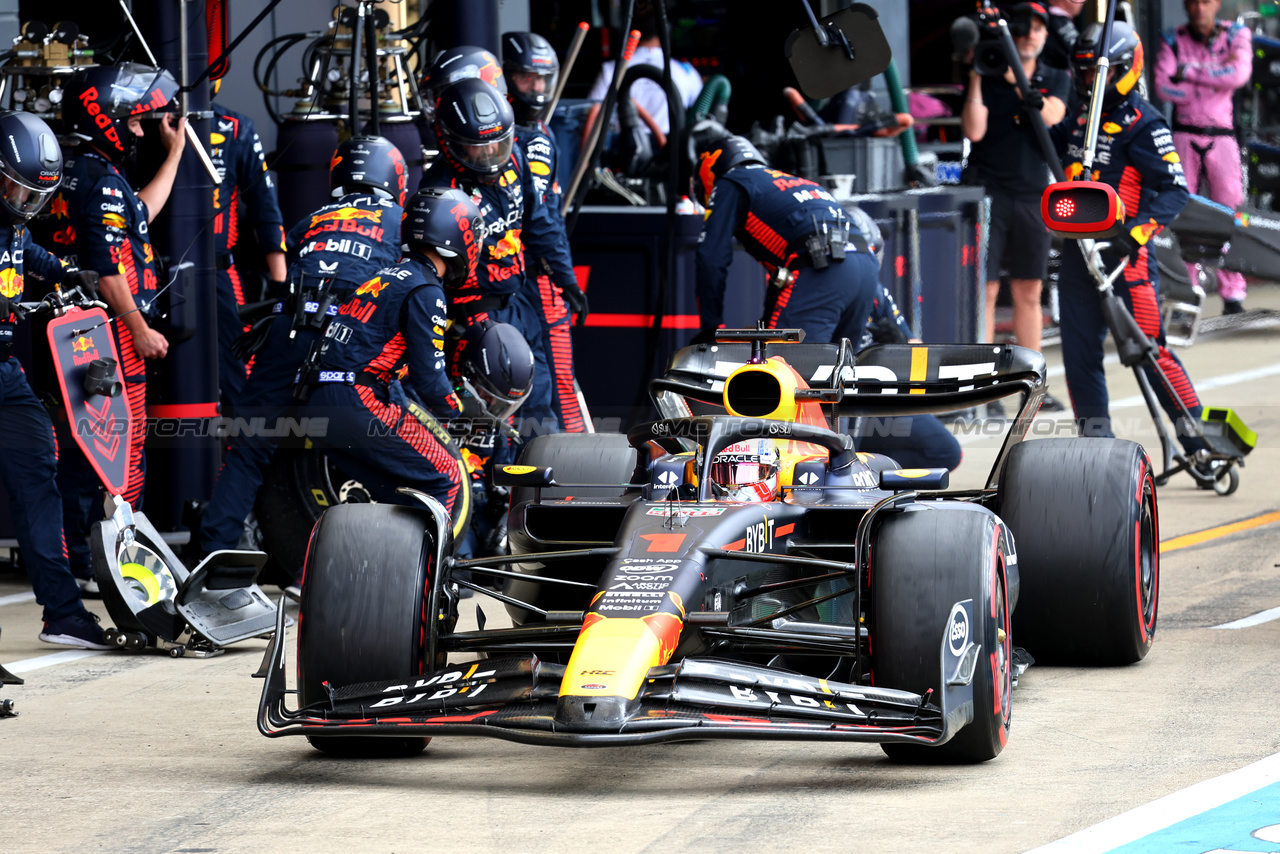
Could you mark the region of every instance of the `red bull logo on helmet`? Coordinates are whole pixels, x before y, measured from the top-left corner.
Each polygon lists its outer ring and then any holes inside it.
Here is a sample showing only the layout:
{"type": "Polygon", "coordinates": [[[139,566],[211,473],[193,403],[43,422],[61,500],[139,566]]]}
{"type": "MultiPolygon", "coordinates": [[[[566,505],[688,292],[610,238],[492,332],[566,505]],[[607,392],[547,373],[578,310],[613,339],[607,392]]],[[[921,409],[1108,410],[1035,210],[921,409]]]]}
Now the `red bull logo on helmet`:
{"type": "Polygon", "coordinates": [[[96,87],[91,87],[80,94],[79,98],[87,112],[97,126],[103,133],[104,138],[118,150],[123,152],[124,148],[118,133],[110,116],[102,112],[100,105],[98,104],[99,92],[96,87]]]}
{"type": "Polygon", "coordinates": [[[312,216],[311,227],[313,228],[322,223],[346,220],[362,220],[379,223],[381,219],[381,211],[368,211],[356,207],[346,206],[312,216]]]}

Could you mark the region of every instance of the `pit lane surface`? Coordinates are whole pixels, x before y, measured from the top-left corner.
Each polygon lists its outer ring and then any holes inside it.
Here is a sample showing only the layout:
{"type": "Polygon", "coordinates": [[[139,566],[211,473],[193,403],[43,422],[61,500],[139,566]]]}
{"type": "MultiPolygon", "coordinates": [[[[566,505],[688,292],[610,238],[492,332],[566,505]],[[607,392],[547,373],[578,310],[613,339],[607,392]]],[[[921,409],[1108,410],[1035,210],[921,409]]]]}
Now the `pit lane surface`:
{"type": "MultiPolygon", "coordinates": [[[[1280,793],[1264,774],[1243,791],[1215,779],[1280,753],[1280,680],[1276,679],[1280,618],[1232,629],[1213,628],[1280,607],[1280,523],[1273,522],[1164,553],[1158,640],[1144,663],[1112,670],[1032,667],[1015,693],[1011,743],[995,761],[974,767],[892,766],[875,745],[710,741],[645,747],[578,750],[528,747],[489,739],[437,739],[415,760],[340,761],[326,758],[297,738],[266,740],[253,724],[261,682],[251,679],[266,643],[249,641],[207,661],[115,653],[83,656],[38,643],[39,611],[16,576],[0,574],[0,663],[23,668],[26,686],[0,687],[0,698],[14,699],[21,717],[0,720],[0,848],[6,851],[220,852],[321,851],[746,851],[811,850],[1017,852],[1060,841],[1052,851],[1160,851],[1194,838],[1187,852],[1229,848],[1280,852],[1280,844],[1250,833],[1280,821],[1280,793]]],[[[1234,496],[1220,499],[1180,476],[1158,492],[1162,541],[1280,510],[1280,329],[1272,327],[1202,340],[1180,353],[1198,384],[1255,371],[1254,380],[1223,383],[1202,393],[1206,403],[1234,406],[1261,437],[1234,496]]],[[[995,441],[966,437],[966,458],[952,485],[977,485],[995,453],[995,441]]],[[[1142,408],[1116,409],[1125,437],[1152,441],[1142,408]]],[[[1122,403],[1137,390],[1119,366],[1109,367],[1113,397],[1122,403]]],[[[1252,288],[1250,306],[1280,308],[1280,288],[1252,288]]],[[[501,609],[485,606],[492,626],[501,609]]],[[[1060,374],[1052,391],[1066,397],[1060,374]]]]}

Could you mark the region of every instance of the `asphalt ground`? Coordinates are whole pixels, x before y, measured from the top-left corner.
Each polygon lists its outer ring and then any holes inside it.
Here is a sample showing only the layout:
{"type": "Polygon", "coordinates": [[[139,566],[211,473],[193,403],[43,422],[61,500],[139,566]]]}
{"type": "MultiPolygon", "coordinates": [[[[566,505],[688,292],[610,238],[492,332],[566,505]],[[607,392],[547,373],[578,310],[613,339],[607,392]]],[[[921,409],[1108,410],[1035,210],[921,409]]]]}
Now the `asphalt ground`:
{"type": "MultiPolygon", "coordinates": [[[[39,610],[19,576],[0,575],[0,663],[22,671],[26,685],[0,687],[0,698],[14,699],[19,718],[0,718],[0,851],[222,852],[431,850],[529,852],[606,849],[613,852],[814,850],[1016,852],[1051,844],[1054,851],[1204,851],[1228,847],[1193,820],[1216,817],[1251,841],[1247,851],[1280,851],[1252,829],[1280,822],[1280,788],[1256,782],[1280,779],[1280,694],[1280,619],[1261,620],[1280,605],[1280,518],[1265,515],[1280,510],[1280,327],[1272,325],[1204,338],[1181,354],[1208,404],[1234,406],[1261,437],[1233,497],[1217,497],[1180,475],[1159,491],[1160,535],[1169,548],[1162,556],[1158,634],[1151,655],[1137,666],[1111,669],[1031,667],[1015,692],[1011,741],[998,759],[978,766],[897,766],[874,745],[709,741],[643,747],[584,750],[530,747],[487,739],[436,739],[422,756],[409,760],[336,761],[314,751],[300,738],[268,740],[256,733],[255,716],[261,682],[252,679],[266,642],[247,641],[210,660],[112,653],[79,656],[38,642],[39,610]],[[1185,536],[1243,520],[1250,523],[1190,543],[1185,536]],[[1240,628],[1216,628],[1257,614],[1259,622],[1240,628]]],[[[1121,435],[1148,443],[1155,439],[1142,408],[1124,404],[1138,390],[1123,368],[1108,367],[1121,435]]],[[[966,457],[952,485],[981,484],[998,441],[965,434],[966,457]]],[[[1280,288],[1253,288],[1249,306],[1280,308],[1280,288]]],[[[503,612],[492,603],[483,606],[494,626],[503,612]]],[[[1061,375],[1051,373],[1053,391],[1066,397],[1061,375]]],[[[1051,371],[1061,366],[1059,354],[1049,350],[1051,371]]]]}

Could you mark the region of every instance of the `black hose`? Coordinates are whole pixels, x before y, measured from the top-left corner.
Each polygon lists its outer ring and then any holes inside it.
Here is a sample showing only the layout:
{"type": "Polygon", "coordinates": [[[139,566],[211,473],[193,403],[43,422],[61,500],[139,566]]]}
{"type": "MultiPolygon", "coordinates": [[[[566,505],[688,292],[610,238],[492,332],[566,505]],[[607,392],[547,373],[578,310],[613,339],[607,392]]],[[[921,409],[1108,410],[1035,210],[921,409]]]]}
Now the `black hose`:
{"type": "MultiPolygon", "coordinates": [[[[377,32],[371,20],[366,22],[365,38],[367,55],[366,62],[368,69],[370,108],[370,126],[373,136],[381,136],[379,101],[379,76],[381,67],[377,57],[377,32]]],[[[359,47],[353,44],[353,52],[359,47]]],[[[353,125],[353,132],[359,133],[353,125]]]]}
{"type": "MultiPolygon", "coordinates": [[[[665,367],[656,363],[658,359],[667,298],[670,293],[675,274],[675,240],[677,196],[679,192],[680,160],[684,150],[683,105],[673,84],[671,73],[671,42],[665,2],[660,0],[653,4],[658,14],[658,32],[662,53],[662,64],[663,89],[666,94],[669,127],[667,143],[668,173],[666,192],[666,213],[664,234],[660,246],[659,285],[650,337],[650,355],[651,375],[655,375],[665,367]]],[[[639,400],[642,405],[648,394],[643,394],[639,400]]]]}

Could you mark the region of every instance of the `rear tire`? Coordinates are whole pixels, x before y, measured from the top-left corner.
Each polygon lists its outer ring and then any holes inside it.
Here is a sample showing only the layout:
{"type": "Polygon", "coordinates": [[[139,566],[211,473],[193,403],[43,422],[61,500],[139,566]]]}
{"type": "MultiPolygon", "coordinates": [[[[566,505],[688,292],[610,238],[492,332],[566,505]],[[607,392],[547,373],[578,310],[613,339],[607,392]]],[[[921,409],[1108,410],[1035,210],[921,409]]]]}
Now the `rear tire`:
{"type": "Polygon", "coordinates": [[[997,516],[976,505],[917,504],[887,517],[874,535],[870,579],[872,609],[870,643],[874,684],[923,694],[930,688],[938,699],[942,695],[940,647],[951,608],[958,600],[973,599],[975,616],[973,638],[983,647],[973,681],[974,719],[948,742],[938,747],[903,743],[881,744],[890,759],[901,762],[982,762],[996,757],[1007,741],[1011,710],[1011,649],[1008,628],[1004,543],[997,516]]]}
{"type": "MultiPolygon", "coordinates": [[[[553,478],[560,483],[587,483],[620,484],[630,483],[636,467],[637,452],[629,443],[626,434],[608,433],[560,433],[538,436],[531,440],[519,456],[519,464],[553,468],[553,478]]],[[[623,494],[624,488],[617,486],[594,488],[545,488],[540,491],[543,499],[554,499],[569,496],[586,499],[616,498],[623,494]]],[[[517,488],[512,491],[512,506],[533,500],[535,491],[531,488],[517,488]]]]}
{"type": "MultiPolygon", "coordinates": [[[[327,699],[326,681],[334,687],[415,676],[424,673],[424,622],[434,554],[433,520],[427,512],[395,505],[350,504],[333,507],[321,517],[312,536],[302,587],[299,621],[298,662],[300,700],[303,706],[327,699]]],[[[335,755],[355,757],[413,756],[423,751],[429,739],[421,737],[314,736],[309,739],[316,748],[335,755]]]]}
{"type": "Polygon", "coordinates": [[[1157,621],[1159,574],[1158,521],[1154,478],[1149,458],[1137,443],[1115,439],[1073,438],[1025,441],[1012,449],[1000,486],[1000,514],[1014,535],[1021,582],[1020,595],[1013,618],[1015,640],[1043,663],[1121,665],[1140,661],[1151,648],[1157,621]]]}

